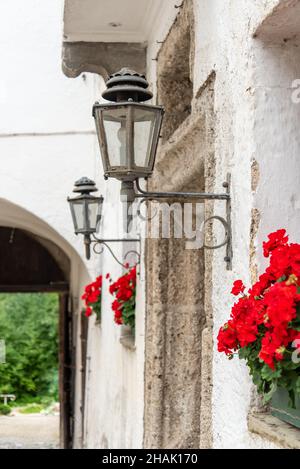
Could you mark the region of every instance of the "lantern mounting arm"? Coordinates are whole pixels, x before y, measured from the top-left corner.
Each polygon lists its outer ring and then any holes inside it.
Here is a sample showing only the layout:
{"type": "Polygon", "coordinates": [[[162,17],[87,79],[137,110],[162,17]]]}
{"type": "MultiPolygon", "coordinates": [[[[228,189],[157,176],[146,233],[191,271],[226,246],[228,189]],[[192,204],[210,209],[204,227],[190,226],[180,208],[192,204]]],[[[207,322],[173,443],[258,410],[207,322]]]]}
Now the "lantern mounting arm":
{"type": "Polygon", "coordinates": [[[218,221],[222,224],[225,231],[225,237],[223,242],[216,245],[210,246],[204,245],[204,248],[212,250],[221,248],[221,247],[226,246],[226,255],[224,259],[227,265],[227,269],[231,271],[232,265],[232,242],[231,219],[231,207],[230,184],[231,176],[229,173],[226,180],[223,184],[223,187],[227,190],[223,193],[190,192],[149,192],[142,189],[138,178],[134,181],[122,181],[121,192],[121,199],[125,201],[130,205],[137,199],[142,199],[142,202],[147,201],[165,199],[196,199],[205,201],[206,200],[224,200],[226,203],[226,218],[218,216],[212,216],[205,220],[204,224],[214,220],[218,221]]]}
{"type": "MultiPolygon", "coordinates": [[[[138,178],[135,182],[138,193],[135,192],[135,198],[152,199],[181,198],[179,199],[189,199],[193,198],[201,200],[230,200],[230,196],[229,192],[216,194],[212,193],[198,192],[200,193],[194,192],[151,192],[145,191],[141,188],[140,183],[138,178]]],[[[229,184],[227,181],[223,183],[223,188],[229,188],[229,184]]]]}
{"type": "Polygon", "coordinates": [[[92,246],[94,253],[101,255],[106,247],[116,262],[124,268],[127,268],[126,262],[124,263],[129,255],[132,254],[136,256],[137,260],[136,264],[140,264],[140,253],[135,250],[130,250],[125,254],[123,262],[119,260],[108,243],[129,243],[136,242],[140,243],[142,239],[138,238],[123,238],[115,239],[117,238],[104,239],[98,238],[92,233],[92,239],[90,235],[85,235],[84,242],[86,249],[86,255],[87,259],[90,259],[91,247],[92,246]]]}

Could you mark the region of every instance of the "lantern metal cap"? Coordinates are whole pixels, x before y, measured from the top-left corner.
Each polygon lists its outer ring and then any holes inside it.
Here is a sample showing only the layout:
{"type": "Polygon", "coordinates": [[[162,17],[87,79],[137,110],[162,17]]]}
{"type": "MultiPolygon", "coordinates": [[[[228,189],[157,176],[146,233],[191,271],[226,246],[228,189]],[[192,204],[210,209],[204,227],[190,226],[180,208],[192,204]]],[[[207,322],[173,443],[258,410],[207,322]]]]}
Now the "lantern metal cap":
{"type": "Polygon", "coordinates": [[[81,178],[75,182],[73,192],[78,193],[83,193],[81,194],[95,192],[98,190],[94,181],[86,177],[83,177],[81,178]]]}
{"type": "Polygon", "coordinates": [[[117,102],[131,101],[136,102],[143,102],[148,100],[152,98],[153,94],[147,89],[149,85],[146,79],[145,75],[140,74],[128,68],[123,68],[118,72],[110,76],[106,83],[107,89],[102,93],[102,97],[108,101],[117,102]]]}

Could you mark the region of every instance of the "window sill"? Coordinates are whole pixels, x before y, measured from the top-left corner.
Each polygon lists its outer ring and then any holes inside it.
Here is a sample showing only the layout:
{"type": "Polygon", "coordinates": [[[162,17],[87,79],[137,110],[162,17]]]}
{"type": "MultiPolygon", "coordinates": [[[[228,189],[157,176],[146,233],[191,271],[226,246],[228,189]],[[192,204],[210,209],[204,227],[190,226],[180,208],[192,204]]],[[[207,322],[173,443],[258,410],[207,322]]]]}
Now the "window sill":
{"type": "Polygon", "coordinates": [[[288,449],[300,449],[300,430],[287,423],[283,422],[275,417],[268,413],[251,413],[248,418],[248,428],[250,432],[256,434],[265,439],[266,439],[279,446],[288,449]]]}

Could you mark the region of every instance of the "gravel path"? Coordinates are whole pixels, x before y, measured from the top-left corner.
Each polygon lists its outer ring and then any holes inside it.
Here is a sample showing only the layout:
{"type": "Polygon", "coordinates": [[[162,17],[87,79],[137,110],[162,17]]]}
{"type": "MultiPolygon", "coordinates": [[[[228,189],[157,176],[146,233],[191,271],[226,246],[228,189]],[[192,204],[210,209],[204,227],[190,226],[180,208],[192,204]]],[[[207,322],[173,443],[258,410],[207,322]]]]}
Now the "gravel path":
{"type": "Polygon", "coordinates": [[[0,449],[58,449],[59,445],[59,416],[54,415],[32,414],[26,415],[22,414],[18,414],[13,416],[0,416],[0,449]]]}

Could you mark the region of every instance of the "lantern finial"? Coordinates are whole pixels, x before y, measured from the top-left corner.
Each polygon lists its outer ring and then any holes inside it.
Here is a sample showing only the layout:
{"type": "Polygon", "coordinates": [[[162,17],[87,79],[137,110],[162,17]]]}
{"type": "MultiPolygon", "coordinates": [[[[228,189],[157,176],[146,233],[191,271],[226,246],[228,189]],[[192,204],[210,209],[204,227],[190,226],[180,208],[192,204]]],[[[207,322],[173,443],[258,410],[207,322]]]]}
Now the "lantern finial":
{"type": "Polygon", "coordinates": [[[81,178],[75,182],[73,192],[78,193],[83,193],[81,194],[95,192],[98,190],[94,181],[86,177],[83,177],[81,178]]]}
{"type": "Polygon", "coordinates": [[[146,79],[145,75],[136,72],[127,68],[122,68],[121,70],[115,73],[110,76],[106,83],[107,89],[102,93],[102,97],[109,101],[116,102],[124,102],[128,101],[139,102],[143,102],[148,100],[152,98],[153,94],[147,89],[149,85],[146,79]]]}

